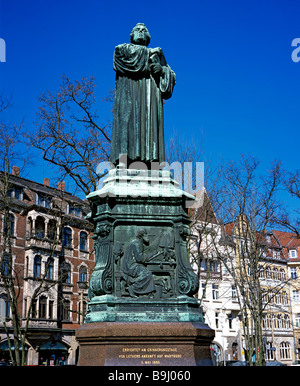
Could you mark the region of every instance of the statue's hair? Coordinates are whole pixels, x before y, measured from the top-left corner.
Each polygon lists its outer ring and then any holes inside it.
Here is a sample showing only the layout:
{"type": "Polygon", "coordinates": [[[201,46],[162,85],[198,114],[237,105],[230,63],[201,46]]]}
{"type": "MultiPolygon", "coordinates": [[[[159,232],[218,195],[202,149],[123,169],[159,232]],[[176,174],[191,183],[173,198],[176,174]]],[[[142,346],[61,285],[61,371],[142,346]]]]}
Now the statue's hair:
{"type": "Polygon", "coordinates": [[[137,23],[135,27],[132,30],[130,36],[130,40],[132,44],[133,42],[133,38],[134,32],[137,27],[141,25],[145,27],[146,31],[147,38],[146,45],[148,46],[150,42],[151,36],[145,24],[143,23],[137,23]]]}
{"type": "Polygon", "coordinates": [[[139,229],[136,235],[137,238],[140,239],[145,235],[143,234],[147,234],[147,232],[145,228],[141,228],[143,229],[139,229]]]}

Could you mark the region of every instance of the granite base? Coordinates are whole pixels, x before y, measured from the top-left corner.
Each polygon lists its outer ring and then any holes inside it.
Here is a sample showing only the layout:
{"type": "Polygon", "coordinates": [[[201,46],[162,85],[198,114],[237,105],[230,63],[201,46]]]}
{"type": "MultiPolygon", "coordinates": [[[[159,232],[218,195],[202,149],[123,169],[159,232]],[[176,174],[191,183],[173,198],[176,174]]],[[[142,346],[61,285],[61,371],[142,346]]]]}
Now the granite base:
{"type": "Polygon", "coordinates": [[[100,323],[87,323],[82,325],[76,332],[76,337],[80,345],[79,354],[79,366],[211,366],[212,362],[210,354],[210,345],[214,337],[214,331],[204,323],[182,322],[173,323],[163,322],[139,322],[135,323],[107,322],[100,323]]]}

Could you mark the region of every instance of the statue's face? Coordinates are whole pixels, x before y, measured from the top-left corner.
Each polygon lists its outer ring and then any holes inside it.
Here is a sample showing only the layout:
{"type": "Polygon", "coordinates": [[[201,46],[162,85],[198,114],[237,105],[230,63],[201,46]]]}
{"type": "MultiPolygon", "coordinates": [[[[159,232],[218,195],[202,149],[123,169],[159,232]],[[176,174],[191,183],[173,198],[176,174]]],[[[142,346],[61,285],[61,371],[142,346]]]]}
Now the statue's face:
{"type": "Polygon", "coordinates": [[[143,237],[143,242],[145,245],[149,245],[150,243],[150,241],[147,234],[144,234],[143,237]]]}
{"type": "Polygon", "coordinates": [[[148,31],[146,27],[142,25],[138,25],[134,28],[133,33],[133,35],[132,40],[134,44],[143,45],[147,45],[147,39],[148,31]]]}

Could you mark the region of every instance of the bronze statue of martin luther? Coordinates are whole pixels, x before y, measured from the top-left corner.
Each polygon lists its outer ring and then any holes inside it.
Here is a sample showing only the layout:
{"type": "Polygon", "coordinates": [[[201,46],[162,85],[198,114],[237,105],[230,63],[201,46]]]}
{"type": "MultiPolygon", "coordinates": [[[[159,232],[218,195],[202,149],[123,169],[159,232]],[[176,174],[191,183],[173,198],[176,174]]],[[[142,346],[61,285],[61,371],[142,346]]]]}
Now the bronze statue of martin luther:
{"type": "Polygon", "coordinates": [[[161,48],[148,48],[150,41],[149,31],[143,23],[138,23],[131,32],[131,43],[120,44],[115,48],[113,66],[116,73],[115,102],[110,161],[117,166],[121,154],[127,154],[128,162],[141,161],[148,165],[152,162],[163,162],[165,157],[164,146],[163,109],[163,100],[171,97],[176,81],[176,76],[167,63],[161,48]]]}

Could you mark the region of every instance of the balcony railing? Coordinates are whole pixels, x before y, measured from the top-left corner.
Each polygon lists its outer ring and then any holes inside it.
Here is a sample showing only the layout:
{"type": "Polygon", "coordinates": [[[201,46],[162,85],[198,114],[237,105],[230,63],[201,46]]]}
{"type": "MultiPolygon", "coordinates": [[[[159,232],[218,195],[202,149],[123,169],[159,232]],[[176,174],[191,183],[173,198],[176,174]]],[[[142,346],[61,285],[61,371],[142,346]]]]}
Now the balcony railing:
{"type": "Polygon", "coordinates": [[[41,248],[59,250],[61,247],[61,243],[51,235],[45,235],[45,232],[41,231],[32,232],[31,230],[31,232],[27,232],[26,237],[26,246],[29,247],[37,247],[41,248]]]}

